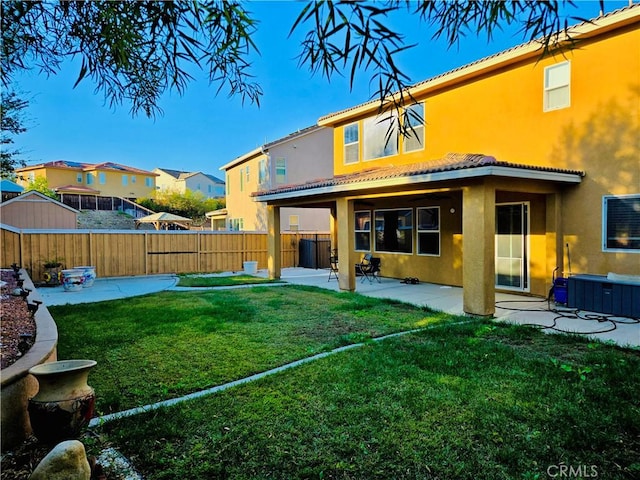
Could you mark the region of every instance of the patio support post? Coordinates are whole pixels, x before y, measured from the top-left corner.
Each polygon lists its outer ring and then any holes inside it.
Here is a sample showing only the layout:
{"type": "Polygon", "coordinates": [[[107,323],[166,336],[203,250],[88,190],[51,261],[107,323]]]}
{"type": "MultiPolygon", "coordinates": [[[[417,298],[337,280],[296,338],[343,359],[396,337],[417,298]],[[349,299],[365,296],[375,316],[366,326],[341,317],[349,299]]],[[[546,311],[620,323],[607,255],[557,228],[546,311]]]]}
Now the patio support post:
{"type": "Polygon", "coordinates": [[[561,195],[557,193],[546,195],[546,242],[547,274],[546,278],[551,278],[556,267],[560,267],[559,275],[561,276],[564,270],[563,261],[564,256],[563,254],[564,250],[561,214],[561,195]]]}
{"type": "Polygon", "coordinates": [[[270,279],[281,279],[281,224],[280,207],[272,205],[267,205],[267,223],[268,227],[267,238],[267,257],[268,274],[270,279]]]}
{"type": "Polygon", "coordinates": [[[330,210],[330,241],[331,249],[337,249],[338,243],[337,220],[337,213],[336,208],[334,205],[330,210]]]}
{"type": "Polygon", "coordinates": [[[356,287],[355,268],[354,266],[357,262],[354,252],[354,237],[353,233],[355,224],[354,202],[345,198],[341,198],[336,201],[336,211],[337,215],[336,226],[339,233],[337,242],[339,271],[338,278],[339,287],[341,290],[354,291],[356,287]]]}
{"type": "Polygon", "coordinates": [[[465,313],[480,316],[492,316],[495,310],[495,188],[492,184],[486,182],[466,187],[463,191],[463,307],[465,313]]]}

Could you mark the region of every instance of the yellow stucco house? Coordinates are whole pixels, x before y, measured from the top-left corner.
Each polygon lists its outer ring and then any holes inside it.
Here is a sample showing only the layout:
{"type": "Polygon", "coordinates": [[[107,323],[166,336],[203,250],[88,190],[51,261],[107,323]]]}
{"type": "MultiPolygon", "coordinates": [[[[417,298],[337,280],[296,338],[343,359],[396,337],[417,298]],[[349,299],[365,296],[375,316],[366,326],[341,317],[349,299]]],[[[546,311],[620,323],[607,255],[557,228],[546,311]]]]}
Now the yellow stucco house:
{"type": "Polygon", "coordinates": [[[281,208],[290,207],[329,207],[332,212],[332,241],[340,256],[339,284],[343,290],[355,290],[354,266],[366,252],[381,258],[383,277],[418,277],[421,281],[463,287],[464,311],[473,315],[493,315],[496,290],[546,296],[556,267],[567,273],[569,249],[573,272],[640,275],[640,15],[640,5],[634,5],[572,27],[572,37],[578,47],[553,56],[541,57],[540,45],[533,41],[456,69],[414,85],[410,92],[416,103],[405,106],[418,116],[409,116],[414,132],[407,138],[384,143],[388,125],[377,116],[378,102],[373,101],[319,118],[319,125],[333,129],[334,159],[332,178],[254,193],[255,200],[266,203],[269,220],[269,275],[280,277],[279,229],[281,208]]]}
{"type": "Polygon", "coordinates": [[[61,196],[61,200],[65,203],[81,209],[86,208],[92,209],[96,207],[100,199],[105,200],[112,197],[133,200],[143,197],[149,197],[156,189],[156,173],[135,168],[111,162],[95,164],[58,160],[24,167],[16,169],[16,175],[21,186],[26,187],[39,176],[46,179],[49,187],[61,196]]]}

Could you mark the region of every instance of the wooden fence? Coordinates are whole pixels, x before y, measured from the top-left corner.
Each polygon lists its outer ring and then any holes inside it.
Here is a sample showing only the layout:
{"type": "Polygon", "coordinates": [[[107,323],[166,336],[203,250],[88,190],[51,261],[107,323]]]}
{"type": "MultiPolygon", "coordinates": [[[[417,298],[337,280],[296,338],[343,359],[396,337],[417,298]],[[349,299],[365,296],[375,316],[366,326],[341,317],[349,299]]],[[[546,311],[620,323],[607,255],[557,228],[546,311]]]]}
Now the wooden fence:
{"type": "MultiPolygon", "coordinates": [[[[2,225],[1,232],[0,267],[6,268],[15,263],[28,270],[33,282],[42,281],[45,273],[44,261],[59,258],[64,268],[86,265],[94,266],[99,277],[110,277],[173,273],[232,271],[242,271],[244,261],[258,261],[258,268],[267,268],[267,234],[258,232],[171,231],[49,230],[20,230],[2,225]]],[[[299,245],[302,239],[325,240],[330,239],[329,233],[291,233],[281,234],[281,267],[299,266],[299,245]]]]}

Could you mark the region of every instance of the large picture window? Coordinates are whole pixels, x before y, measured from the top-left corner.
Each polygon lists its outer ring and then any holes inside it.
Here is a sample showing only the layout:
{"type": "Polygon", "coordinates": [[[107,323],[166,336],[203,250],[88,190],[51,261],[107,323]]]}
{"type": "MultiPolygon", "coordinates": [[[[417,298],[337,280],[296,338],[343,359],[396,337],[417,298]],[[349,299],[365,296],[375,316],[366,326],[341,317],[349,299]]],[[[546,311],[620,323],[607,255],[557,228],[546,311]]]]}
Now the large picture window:
{"type": "Polygon", "coordinates": [[[371,211],[355,211],[355,251],[371,251],[371,211]]]}
{"type": "Polygon", "coordinates": [[[603,251],[617,251],[640,252],[640,194],[632,194],[634,195],[614,196],[607,196],[603,197],[603,251]]]}
{"type": "Polygon", "coordinates": [[[440,255],[440,207],[417,208],[417,228],[418,254],[423,255],[440,255]]]}
{"type": "Polygon", "coordinates": [[[376,210],[374,215],[375,217],[375,250],[379,252],[404,253],[413,253],[413,209],[394,209],[392,210],[376,210]]]}
{"type": "Polygon", "coordinates": [[[425,136],[424,117],[424,103],[418,103],[406,109],[404,120],[406,125],[408,126],[408,136],[404,138],[404,151],[409,152],[423,149],[424,147],[425,136]]]}
{"type": "Polygon", "coordinates": [[[354,123],[344,127],[344,163],[346,164],[357,163],[359,160],[359,137],[358,124],[354,123]]]}
{"type": "Polygon", "coordinates": [[[370,160],[398,154],[396,119],[392,116],[386,116],[384,117],[374,117],[365,119],[363,123],[364,136],[364,160],[370,160]]]}
{"type": "Polygon", "coordinates": [[[570,64],[568,61],[553,65],[545,68],[544,73],[544,111],[550,111],[565,108],[570,106],[570,64]]]}

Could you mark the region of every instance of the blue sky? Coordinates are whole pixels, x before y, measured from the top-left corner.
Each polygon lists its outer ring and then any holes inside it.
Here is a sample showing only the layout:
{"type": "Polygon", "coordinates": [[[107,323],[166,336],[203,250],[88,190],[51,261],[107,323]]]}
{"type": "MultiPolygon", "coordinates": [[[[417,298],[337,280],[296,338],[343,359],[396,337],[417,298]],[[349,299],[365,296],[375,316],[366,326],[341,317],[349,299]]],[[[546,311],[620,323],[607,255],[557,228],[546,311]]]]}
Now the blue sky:
{"type": "MultiPolygon", "coordinates": [[[[95,93],[90,79],[85,79],[73,90],[79,64],[66,63],[59,74],[48,78],[33,71],[17,77],[17,87],[30,101],[26,123],[28,131],[16,138],[16,147],[23,151],[28,164],[60,160],[96,163],[110,161],[148,170],[158,167],[207,173],[222,177],[219,167],[254,148],[314,124],[320,117],[369,100],[370,94],[367,75],[361,75],[352,92],[346,79],[337,76],[328,81],[322,76],[312,76],[306,66],[298,67],[297,57],[304,28],[290,39],[286,37],[302,5],[289,2],[260,1],[250,3],[248,8],[261,23],[253,39],[262,54],[254,59],[252,71],[264,92],[260,107],[230,97],[223,91],[216,96],[217,85],[209,86],[204,75],[197,75],[183,96],[173,93],[165,95],[159,102],[165,114],[152,120],[144,116],[131,117],[127,103],[113,110],[105,103],[102,93],[95,93]]],[[[484,38],[469,37],[449,50],[443,42],[432,42],[426,27],[420,27],[414,17],[393,19],[401,23],[410,43],[420,42],[419,46],[403,56],[399,64],[415,83],[521,43],[521,37],[508,32],[495,36],[491,44],[484,38]]],[[[590,18],[598,16],[599,4],[596,0],[578,2],[578,8],[566,12],[572,15],[590,18]]],[[[628,1],[609,1],[604,2],[606,12],[628,5],[628,1]]]]}

